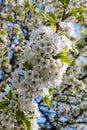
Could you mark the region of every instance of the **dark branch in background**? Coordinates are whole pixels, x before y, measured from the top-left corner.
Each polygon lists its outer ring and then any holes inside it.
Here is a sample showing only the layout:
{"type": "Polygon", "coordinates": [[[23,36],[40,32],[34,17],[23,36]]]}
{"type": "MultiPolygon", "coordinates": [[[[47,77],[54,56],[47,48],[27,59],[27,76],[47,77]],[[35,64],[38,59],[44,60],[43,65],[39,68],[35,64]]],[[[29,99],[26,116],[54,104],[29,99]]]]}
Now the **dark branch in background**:
{"type": "Polygon", "coordinates": [[[66,11],[69,4],[70,0],[66,0],[68,1],[67,5],[64,5],[63,9],[64,7],[62,18],[61,20],[62,22],[67,18],[69,17],[66,17],[66,11]]]}
{"type": "MultiPolygon", "coordinates": [[[[58,125],[58,123],[62,125],[62,127],[66,127],[67,125],[71,126],[69,125],[78,124],[85,123],[85,121],[84,120],[80,122],[81,121],[78,122],[76,121],[80,115],[81,116],[84,112],[86,109],[87,111],[87,108],[82,108],[84,109],[80,108],[79,109],[79,110],[77,114],[74,114],[71,108],[70,110],[72,117],[70,117],[74,120],[70,120],[63,122],[59,120],[59,119],[62,115],[64,113],[59,113],[58,115],[58,112],[56,116],[55,117],[55,121],[58,125]],[[58,118],[57,122],[56,119],[57,118],[58,118]]],[[[49,113],[47,114],[45,114],[45,110],[40,109],[40,111],[45,118],[46,120],[46,122],[42,124],[45,126],[41,126],[41,129],[39,130],[58,130],[54,125],[54,120],[52,123],[49,118],[49,113]],[[48,129],[47,126],[46,128],[48,121],[49,123],[49,124],[53,127],[48,129]]],[[[58,103],[68,104],[70,107],[71,105],[75,106],[78,104],[76,103],[70,102],[65,100],[59,99],[61,100],[57,100],[57,104],[58,103]]],[[[39,107],[43,107],[41,106],[45,107],[47,106],[43,106],[45,105],[41,103],[43,102],[42,99],[39,103],[39,107]]],[[[46,110],[46,111],[50,111],[48,110],[50,109],[46,110]]],[[[76,98],[76,96],[73,97],[76,98]]],[[[57,96],[56,94],[55,96],[57,96]]]]}
{"type": "Polygon", "coordinates": [[[63,22],[65,19],[65,15],[66,9],[64,9],[63,14],[61,21],[63,22]]]}
{"type": "MultiPolygon", "coordinates": [[[[40,112],[43,114],[46,119],[45,125],[47,125],[48,121],[49,123],[50,124],[52,128],[48,129],[49,128],[42,127],[41,130],[57,130],[55,126],[54,127],[53,122],[51,122],[48,115],[44,114],[44,111],[40,109],[40,112]]],[[[48,109],[48,111],[49,111],[49,110],[48,109]]],[[[39,123],[39,125],[40,125],[40,124],[39,123]]]]}
{"type": "MultiPolygon", "coordinates": [[[[69,0],[67,6],[65,6],[63,7],[64,11],[63,9],[63,14],[61,19],[62,23],[67,17],[68,19],[68,15],[66,18],[66,11],[69,4],[69,1],[71,0],[69,0]]],[[[59,28],[60,28],[59,23],[56,23],[56,34],[58,32],[59,28]]]]}
{"type": "Polygon", "coordinates": [[[70,122],[66,121],[66,123],[65,121],[66,125],[70,125],[81,124],[87,124],[87,121],[83,121],[79,122],[81,121],[75,122],[76,121],[70,122]]]}
{"type": "Polygon", "coordinates": [[[78,57],[79,57],[81,53],[79,52],[74,58],[73,60],[67,69],[66,72],[67,73],[68,69],[69,71],[71,67],[78,57]]]}
{"type": "MultiPolygon", "coordinates": [[[[49,112],[49,109],[51,108],[49,108],[45,105],[44,104],[42,99],[38,102],[39,110],[46,120],[44,124],[43,122],[43,126],[41,125],[42,123],[39,123],[40,129],[38,130],[57,130],[53,123],[54,122],[51,122],[49,117],[49,113],[47,114],[45,114],[45,112],[49,112]],[[44,109],[47,108],[47,111],[44,110],[40,107],[44,107],[44,109]],[[50,128],[47,128],[48,122],[50,126],[50,128]]],[[[36,100],[37,100],[37,99],[36,98],[36,100]]]]}
{"type": "Polygon", "coordinates": [[[55,32],[57,33],[60,27],[58,22],[57,24],[56,22],[56,31],[55,32]]]}
{"type": "Polygon", "coordinates": [[[79,108],[79,110],[78,114],[74,113],[70,104],[70,109],[72,116],[72,118],[77,119],[78,119],[78,117],[82,115],[84,111],[84,109],[79,108]]]}
{"type": "Polygon", "coordinates": [[[85,75],[80,78],[79,79],[79,80],[83,80],[83,79],[87,78],[87,74],[85,75]]]}
{"type": "Polygon", "coordinates": [[[67,87],[62,90],[62,94],[63,93],[71,87],[73,85],[68,85],[67,87]]]}

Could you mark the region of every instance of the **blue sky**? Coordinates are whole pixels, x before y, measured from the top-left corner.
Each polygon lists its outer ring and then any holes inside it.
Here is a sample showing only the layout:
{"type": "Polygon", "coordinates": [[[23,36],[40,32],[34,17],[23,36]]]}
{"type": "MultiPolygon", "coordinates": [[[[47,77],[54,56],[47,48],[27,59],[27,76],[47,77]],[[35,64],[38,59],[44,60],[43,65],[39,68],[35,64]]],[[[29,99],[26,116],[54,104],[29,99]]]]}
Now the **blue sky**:
{"type": "Polygon", "coordinates": [[[76,35],[79,39],[80,37],[80,26],[75,23],[74,22],[74,27],[76,31],[76,35]]]}

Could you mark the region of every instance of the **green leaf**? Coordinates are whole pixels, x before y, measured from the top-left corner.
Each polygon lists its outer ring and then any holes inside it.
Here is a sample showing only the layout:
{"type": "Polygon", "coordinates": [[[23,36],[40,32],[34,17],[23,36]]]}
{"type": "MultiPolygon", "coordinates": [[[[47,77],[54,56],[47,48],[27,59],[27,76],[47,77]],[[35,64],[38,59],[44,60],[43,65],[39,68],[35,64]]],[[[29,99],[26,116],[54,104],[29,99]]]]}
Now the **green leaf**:
{"type": "Polygon", "coordinates": [[[84,65],[83,68],[83,69],[86,73],[87,69],[87,65],[84,65]]]}
{"type": "Polygon", "coordinates": [[[51,24],[52,30],[56,30],[57,26],[56,25],[52,25],[51,24]]]}
{"type": "Polygon", "coordinates": [[[23,125],[25,130],[31,130],[31,122],[28,120],[23,120],[23,125]]]}
{"type": "Polygon", "coordinates": [[[16,23],[14,26],[14,32],[16,33],[20,33],[21,32],[20,28],[16,23]]]}
{"type": "Polygon", "coordinates": [[[59,54],[58,54],[54,56],[53,54],[52,58],[56,60],[60,58],[59,54]]]}
{"type": "Polygon", "coordinates": [[[70,0],[59,0],[65,8],[66,7],[67,7],[69,3],[70,0]]]}
{"type": "Polygon", "coordinates": [[[71,60],[67,55],[67,49],[65,47],[64,50],[60,53],[54,56],[55,55],[51,56],[54,58],[52,59],[58,60],[56,59],[60,59],[63,63],[68,64],[72,61],[71,60]]]}
{"type": "Polygon", "coordinates": [[[82,13],[78,15],[77,18],[77,23],[80,24],[84,21],[84,17],[82,13]]]}
{"type": "Polygon", "coordinates": [[[12,93],[14,89],[14,87],[13,87],[9,90],[8,95],[8,99],[11,100],[12,98],[12,93]]]}
{"type": "Polygon", "coordinates": [[[75,7],[70,9],[69,13],[66,14],[66,18],[67,16],[76,16],[76,18],[78,20],[80,19],[80,20],[83,20],[83,18],[84,17],[83,14],[87,12],[87,9],[84,8],[83,6],[80,6],[80,7],[75,7]],[[80,17],[80,18],[79,17],[80,17]],[[82,18],[81,18],[82,17],[82,18]],[[79,18],[79,19],[78,18],[79,18]]]}
{"type": "Polygon", "coordinates": [[[47,26],[50,25],[54,25],[56,24],[52,21],[49,21],[49,20],[45,22],[45,26],[46,24],[47,26]]]}
{"type": "Polygon", "coordinates": [[[71,60],[68,56],[61,56],[60,59],[63,63],[68,64],[70,64],[71,60]]]}
{"type": "Polygon", "coordinates": [[[54,14],[51,12],[46,13],[52,18],[55,20],[56,18],[55,14],[54,14]]]}
{"type": "Polygon", "coordinates": [[[83,48],[83,44],[81,43],[80,43],[76,45],[77,47],[77,49],[81,50],[83,48]]]}
{"type": "Polygon", "coordinates": [[[55,55],[51,56],[55,59],[58,59],[63,56],[66,56],[67,52],[67,49],[65,47],[62,52],[54,56],[55,55]]]}
{"type": "Polygon", "coordinates": [[[10,103],[11,102],[7,99],[5,100],[0,102],[0,109],[3,109],[7,107],[10,103]]]}
{"type": "Polygon", "coordinates": [[[86,98],[87,98],[87,94],[84,94],[83,97],[86,98]]]}
{"type": "Polygon", "coordinates": [[[71,62],[71,59],[67,56],[60,54],[55,55],[57,56],[51,56],[55,59],[60,59],[63,63],[68,64],[71,62]]]}
{"type": "Polygon", "coordinates": [[[49,12],[41,14],[48,20],[54,22],[56,21],[56,17],[52,12],[49,12]]]}
{"type": "Polygon", "coordinates": [[[50,97],[49,96],[45,96],[43,99],[43,102],[49,107],[50,107],[51,101],[50,102],[50,97]]]}
{"type": "Polygon", "coordinates": [[[26,10],[27,9],[29,8],[30,11],[32,11],[33,7],[32,3],[28,1],[25,1],[25,5],[24,5],[26,10]]]}
{"type": "Polygon", "coordinates": [[[83,29],[82,33],[87,34],[87,29],[83,29]]]}
{"type": "Polygon", "coordinates": [[[12,21],[12,17],[11,13],[8,13],[7,16],[6,21],[12,21]]]}
{"type": "Polygon", "coordinates": [[[24,69],[31,70],[33,70],[33,66],[27,59],[24,64],[22,65],[24,65],[24,69]]]}
{"type": "Polygon", "coordinates": [[[54,89],[49,89],[49,94],[51,97],[52,93],[53,95],[54,89]]]}
{"type": "Polygon", "coordinates": [[[59,54],[60,58],[62,56],[66,56],[67,52],[67,48],[62,49],[64,50],[59,54]]]}
{"type": "Polygon", "coordinates": [[[86,78],[82,80],[85,81],[83,82],[87,83],[87,78],[86,78]]]}
{"type": "Polygon", "coordinates": [[[25,117],[24,112],[23,112],[19,110],[17,110],[16,113],[16,121],[17,119],[18,123],[22,123],[22,121],[25,117]]]}
{"type": "Polygon", "coordinates": [[[23,39],[23,37],[22,33],[18,33],[16,34],[18,39],[23,39]]]}
{"type": "Polygon", "coordinates": [[[1,35],[5,36],[7,32],[6,28],[4,28],[0,30],[0,35],[1,35]]]}
{"type": "Polygon", "coordinates": [[[0,118],[0,126],[2,121],[0,118]]]}

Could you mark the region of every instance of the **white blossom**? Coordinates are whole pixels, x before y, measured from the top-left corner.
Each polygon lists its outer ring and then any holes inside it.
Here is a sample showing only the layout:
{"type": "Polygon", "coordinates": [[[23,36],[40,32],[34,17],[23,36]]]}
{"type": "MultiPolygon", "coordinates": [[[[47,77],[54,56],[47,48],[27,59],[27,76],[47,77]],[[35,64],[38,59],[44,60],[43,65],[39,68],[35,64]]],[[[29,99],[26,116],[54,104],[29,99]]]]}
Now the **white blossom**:
{"type": "Polygon", "coordinates": [[[76,37],[74,25],[74,23],[70,22],[61,22],[60,20],[60,26],[63,30],[64,31],[70,36],[72,37],[76,37]]]}
{"type": "Polygon", "coordinates": [[[15,88],[19,88],[20,85],[20,88],[22,89],[26,89],[28,92],[31,91],[31,96],[34,95],[36,95],[36,93],[39,93],[39,95],[43,95],[41,91],[44,91],[45,88],[55,88],[55,87],[60,85],[61,81],[62,78],[64,73],[68,66],[69,65],[65,65],[67,64],[62,63],[60,59],[55,60],[53,57],[54,56],[58,54],[63,51],[64,48],[67,48],[67,50],[71,49],[71,41],[67,38],[64,36],[58,36],[55,32],[51,30],[51,28],[43,26],[38,29],[35,30],[31,33],[30,40],[26,46],[24,52],[24,58],[22,59],[18,70],[13,72],[12,77],[13,78],[12,81],[13,85],[17,87],[15,88]],[[23,70],[23,74],[21,76],[20,72],[23,68],[26,61],[27,61],[32,64],[33,68],[33,70],[23,70]],[[15,85],[18,84],[20,84],[19,85],[15,85]],[[17,76],[14,75],[16,74],[17,76]]]}

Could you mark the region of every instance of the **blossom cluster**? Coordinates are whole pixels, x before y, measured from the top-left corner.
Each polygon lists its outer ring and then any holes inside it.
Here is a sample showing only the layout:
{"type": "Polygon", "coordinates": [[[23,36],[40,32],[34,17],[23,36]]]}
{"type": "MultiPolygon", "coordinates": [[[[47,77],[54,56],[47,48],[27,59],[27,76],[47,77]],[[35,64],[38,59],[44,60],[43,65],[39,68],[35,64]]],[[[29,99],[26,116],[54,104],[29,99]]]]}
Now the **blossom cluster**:
{"type": "MultiPolygon", "coordinates": [[[[1,123],[0,128],[1,130],[5,129],[4,130],[10,129],[8,130],[24,130],[24,128],[21,122],[19,124],[18,121],[19,121],[17,115],[17,114],[21,115],[19,114],[22,113],[22,120],[19,120],[22,121],[25,119],[26,119],[30,120],[31,124],[31,130],[35,130],[33,129],[37,130],[38,128],[38,126],[36,122],[35,118],[39,117],[39,113],[37,104],[34,101],[34,99],[30,99],[30,98],[24,96],[23,98],[22,92],[20,95],[16,90],[12,93],[12,100],[11,98],[10,103],[6,109],[2,110],[0,110],[0,119],[1,123]],[[35,128],[33,127],[36,126],[35,128]]],[[[3,102],[4,101],[8,102],[10,100],[7,100],[7,96],[5,93],[3,97],[3,92],[0,96],[0,98],[3,102]]]]}
{"type": "Polygon", "coordinates": [[[62,63],[60,59],[54,59],[53,56],[55,56],[62,52],[64,48],[68,48],[67,49],[68,52],[70,48],[71,50],[71,42],[66,36],[62,35],[63,36],[59,36],[53,31],[52,31],[50,27],[47,27],[43,26],[38,29],[34,30],[31,35],[28,43],[25,48],[23,57],[20,63],[19,64],[19,68],[17,69],[12,74],[12,83],[17,89],[26,90],[29,96],[31,97],[35,97],[36,95],[40,95],[46,97],[44,96],[48,95],[48,89],[50,88],[54,88],[60,85],[62,77],[66,70],[68,66],[67,64],[62,63]],[[31,65],[31,68],[28,67],[31,65]],[[45,92],[44,90],[45,88],[45,92]],[[43,94],[44,91],[44,95],[43,94]]]}

